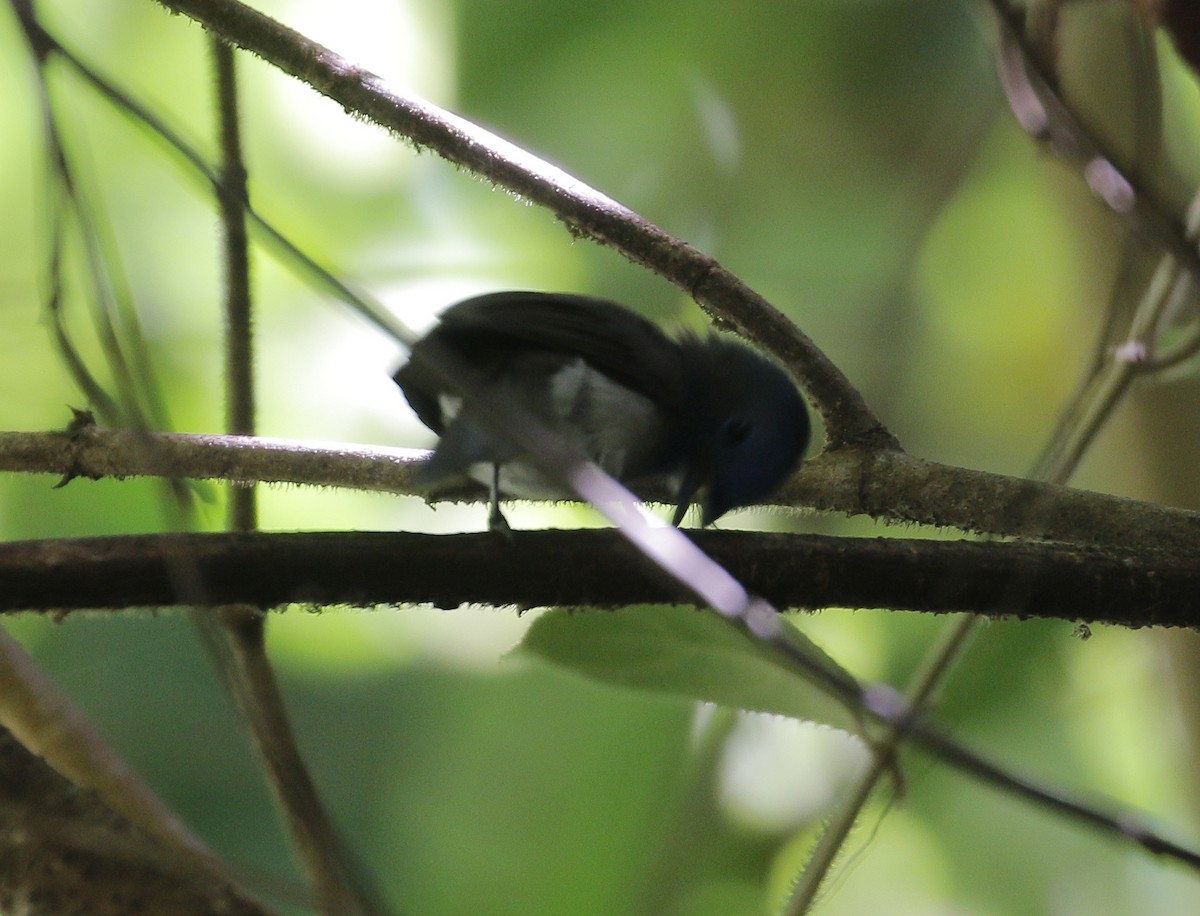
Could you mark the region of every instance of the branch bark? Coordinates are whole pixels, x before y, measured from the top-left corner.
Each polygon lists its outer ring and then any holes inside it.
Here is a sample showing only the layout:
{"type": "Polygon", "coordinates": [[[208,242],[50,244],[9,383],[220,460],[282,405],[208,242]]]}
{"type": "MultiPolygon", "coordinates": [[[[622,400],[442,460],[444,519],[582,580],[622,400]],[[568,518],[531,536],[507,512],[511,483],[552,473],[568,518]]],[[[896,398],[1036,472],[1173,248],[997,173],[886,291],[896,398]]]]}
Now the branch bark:
{"type": "Polygon", "coordinates": [[[270,911],[225,880],[225,876],[213,870],[208,858],[192,856],[176,846],[146,834],[103,805],[92,793],[73,785],[24,748],[7,731],[0,729],[0,839],[0,911],[7,913],[87,913],[96,916],[123,916],[130,913],[169,913],[184,916],[219,913],[231,916],[270,916],[270,911]]]}
{"type": "MultiPolygon", "coordinates": [[[[615,530],[515,532],[510,544],[488,533],[444,536],[386,532],[244,533],[126,536],[0,544],[0,612],[53,608],[55,614],[73,610],[168,606],[182,602],[177,577],[184,563],[212,606],[236,603],[274,609],[288,604],[369,606],[428,603],[448,609],[471,603],[524,608],[553,605],[611,608],[642,602],[692,603],[694,598],[665,582],[615,530]]],[[[901,539],[863,539],[698,530],[689,534],[703,550],[753,591],[781,608],[884,608],[942,613],[969,611],[993,617],[1014,615],[1122,625],[1197,627],[1200,623],[1200,559],[1158,554],[1137,558],[1112,552],[1045,544],[954,542],[901,539]]]]}
{"type": "MultiPolygon", "coordinates": [[[[1072,543],[1135,553],[1160,550],[1192,555],[1200,541],[1200,513],[992,473],[937,464],[900,451],[847,449],[823,454],[805,464],[775,500],[775,504],[868,516],[890,522],[948,527],[990,535],[1072,543]]],[[[413,494],[412,466],[427,453],[422,450],[346,445],[251,437],[145,433],[104,429],[84,421],[60,432],[0,433],[0,472],[51,473],[65,481],[75,478],[153,476],[257,482],[278,482],[413,494]]],[[[463,500],[484,496],[483,488],[465,488],[439,495],[438,499],[463,500]]],[[[644,491],[645,497],[669,502],[669,494],[644,491]]]]}

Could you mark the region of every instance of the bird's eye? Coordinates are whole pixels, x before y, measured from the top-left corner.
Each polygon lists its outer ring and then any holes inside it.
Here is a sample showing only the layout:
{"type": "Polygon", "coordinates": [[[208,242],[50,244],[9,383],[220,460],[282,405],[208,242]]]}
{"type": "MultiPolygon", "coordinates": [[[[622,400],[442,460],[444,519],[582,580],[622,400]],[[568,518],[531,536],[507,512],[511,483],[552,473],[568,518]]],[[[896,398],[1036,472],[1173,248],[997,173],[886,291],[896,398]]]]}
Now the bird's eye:
{"type": "Polygon", "coordinates": [[[730,420],[726,423],[723,432],[725,441],[728,445],[735,446],[742,444],[749,437],[751,430],[750,424],[746,420],[739,418],[735,418],[730,420]]]}

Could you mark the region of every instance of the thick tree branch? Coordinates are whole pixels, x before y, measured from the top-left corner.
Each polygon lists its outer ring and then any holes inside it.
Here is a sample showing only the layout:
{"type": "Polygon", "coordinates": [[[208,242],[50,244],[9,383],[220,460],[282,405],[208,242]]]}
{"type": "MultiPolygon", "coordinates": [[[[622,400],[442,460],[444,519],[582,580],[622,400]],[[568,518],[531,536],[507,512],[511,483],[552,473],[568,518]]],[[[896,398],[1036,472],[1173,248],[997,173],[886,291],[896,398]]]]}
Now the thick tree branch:
{"type": "MultiPolygon", "coordinates": [[[[523,608],[551,605],[614,607],[643,602],[693,603],[693,597],[663,581],[614,530],[516,532],[510,545],[487,533],[443,536],[397,533],[346,532],[155,535],[17,542],[0,545],[0,611],[52,608],[59,611],[172,605],[181,602],[175,578],[181,563],[190,563],[211,605],[241,603],[270,609],[291,603],[362,606],[421,603],[452,608],[468,602],[523,608]]],[[[854,607],[903,609],[940,613],[967,610],[990,616],[1042,617],[1131,626],[1200,626],[1200,560],[1157,554],[1141,557],[1058,546],[895,539],[853,539],[816,536],[703,531],[691,535],[699,546],[755,593],[784,608],[854,607]]]]}

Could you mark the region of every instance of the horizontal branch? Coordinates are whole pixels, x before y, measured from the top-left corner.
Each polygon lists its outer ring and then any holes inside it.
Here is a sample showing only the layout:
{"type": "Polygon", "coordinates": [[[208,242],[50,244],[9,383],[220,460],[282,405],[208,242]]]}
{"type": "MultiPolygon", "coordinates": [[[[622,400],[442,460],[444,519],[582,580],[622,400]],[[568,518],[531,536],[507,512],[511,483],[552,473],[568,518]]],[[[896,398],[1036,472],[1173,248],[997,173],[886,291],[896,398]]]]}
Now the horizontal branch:
{"type": "MultiPolygon", "coordinates": [[[[1067,542],[1137,553],[1164,549],[1190,556],[1200,542],[1200,513],[980,471],[940,465],[898,451],[846,450],[825,453],[807,462],[775,501],[781,505],[868,516],[890,522],[922,524],[1006,537],[1067,542]]],[[[51,473],[64,479],[151,476],[252,482],[278,482],[415,494],[411,470],[426,451],[251,437],[140,433],[110,430],[80,422],[63,432],[0,433],[0,472],[51,473]]],[[[485,495],[481,487],[444,494],[443,498],[462,499],[485,495]]],[[[645,497],[669,501],[669,494],[645,490],[645,497]]]]}
{"type": "Polygon", "coordinates": [[[1189,557],[1195,555],[1200,541],[1200,512],[1000,474],[936,463],[896,450],[868,451],[853,449],[823,454],[806,462],[777,498],[782,504],[870,517],[890,523],[913,523],[1001,537],[1064,542],[1131,553],[1168,550],[1189,557]]]}
{"type": "MultiPolygon", "coordinates": [[[[491,534],[441,535],[359,532],[178,534],[16,542],[0,545],[0,611],[103,609],[168,606],[182,603],[245,604],[271,609],[291,603],[330,605],[429,604],[449,608],[472,603],[523,608],[564,605],[610,608],[645,602],[692,603],[689,595],[666,584],[614,530],[518,531],[509,544],[491,534]]],[[[1061,546],[895,539],[851,539],[820,536],[701,531],[690,534],[699,546],[753,591],[781,608],[885,608],[941,613],[965,610],[992,616],[1042,617],[1131,626],[1200,626],[1200,563],[1157,554],[1146,560],[1061,546]]]]}
{"type": "Polygon", "coordinates": [[[61,477],[60,486],[76,478],[102,479],[150,476],[185,479],[217,479],[237,483],[287,483],[413,494],[411,471],[416,461],[428,455],[426,450],[353,445],[263,437],[153,433],[108,429],[78,420],[64,432],[0,432],[0,472],[50,473],[61,477]]]}

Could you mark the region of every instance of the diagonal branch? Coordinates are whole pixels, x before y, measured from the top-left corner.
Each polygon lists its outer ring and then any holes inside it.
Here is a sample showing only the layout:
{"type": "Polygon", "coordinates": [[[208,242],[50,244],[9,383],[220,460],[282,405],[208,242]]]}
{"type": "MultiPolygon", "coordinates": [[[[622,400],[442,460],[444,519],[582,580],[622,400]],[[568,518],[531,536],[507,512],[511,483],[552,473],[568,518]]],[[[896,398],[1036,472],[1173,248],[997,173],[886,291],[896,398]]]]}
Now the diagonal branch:
{"type": "Polygon", "coordinates": [[[897,444],[843,374],[824,353],[785,316],[708,255],[666,233],[631,210],[544,161],[472,123],[419,98],[398,92],[376,77],[308,39],[235,0],[159,0],[168,9],[189,16],[229,42],[254,53],[357,114],[529,200],[549,208],[575,234],[607,244],[687,291],[719,320],[727,322],[771,352],[792,369],[813,398],[826,423],[830,448],[854,444],[893,448],[897,444]]]}
{"type": "Polygon", "coordinates": [[[0,895],[6,913],[88,913],[97,916],[120,913],[220,913],[226,916],[271,916],[274,912],[241,891],[227,867],[196,851],[189,852],[144,830],[110,808],[93,793],[65,779],[4,729],[0,729],[0,844],[0,895]]]}

